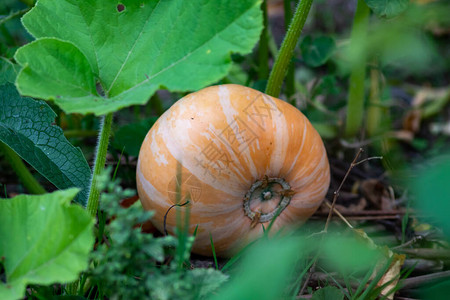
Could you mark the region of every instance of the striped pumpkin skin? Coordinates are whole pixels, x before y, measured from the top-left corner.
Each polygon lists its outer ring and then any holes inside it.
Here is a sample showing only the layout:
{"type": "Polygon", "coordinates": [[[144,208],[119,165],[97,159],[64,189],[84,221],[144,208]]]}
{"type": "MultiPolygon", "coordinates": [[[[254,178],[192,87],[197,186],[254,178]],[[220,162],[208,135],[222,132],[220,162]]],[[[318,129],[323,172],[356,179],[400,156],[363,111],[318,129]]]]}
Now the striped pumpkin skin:
{"type": "MultiPolygon", "coordinates": [[[[190,217],[190,232],[197,231],[193,252],[204,255],[211,255],[210,234],[213,239],[216,255],[228,257],[264,232],[258,220],[259,213],[265,214],[276,210],[285,192],[279,183],[270,182],[269,188],[265,188],[268,179],[281,179],[289,185],[290,202],[273,223],[272,230],[300,225],[315,212],[323,200],[329,186],[330,177],[328,160],[322,140],[305,116],[296,108],[285,102],[244,86],[230,84],[210,87],[188,95],[181,99],[162,115],[147,134],[140,151],[137,168],[137,188],[143,208],[157,212],[151,221],[160,231],[164,230],[164,215],[173,204],[189,201],[187,206],[172,209],[167,215],[166,230],[173,235],[177,222],[177,209],[183,214],[189,205],[190,217]],[[256,181],[261,183],[250,196],[249,207],[256,215],[252,220],[244,211],[243,200],[256,181]],[[264,201],[263,193],[271,195],[264,201]]],[[[267,228],[269,220],[261,224],[267,228]]]]}

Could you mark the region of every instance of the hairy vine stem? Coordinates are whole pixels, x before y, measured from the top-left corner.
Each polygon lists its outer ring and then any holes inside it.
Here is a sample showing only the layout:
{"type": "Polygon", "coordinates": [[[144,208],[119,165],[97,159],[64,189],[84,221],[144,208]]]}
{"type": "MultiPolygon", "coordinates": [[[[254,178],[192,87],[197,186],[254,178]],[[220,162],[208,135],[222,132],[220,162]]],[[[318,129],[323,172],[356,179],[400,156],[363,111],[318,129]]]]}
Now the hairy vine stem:
{"type": "MultiPolygon", "coordinates": [[[[111,130],[113,117],[113,113],[106,114],[108,115],[102,117],[100,127],[100,132],[98,138],[95,157],[93,171],[91,176],[91,180],[87,205],[86,209],[87,209],[91,216],[96,217],[98,208],[100,195],[100,191],[97,185],[98,177],[104,169],[109,141],[111,130]]],[[[79,284],[81,277],[79,279],[66,285],[66,289],[69,295],[76,295],[78,290],[79,284]]]]}
{"type": "Polygon", "coordinates": [[[110,113],[102,117],[100,129],[100,133],[99,138],[97,143],[96,154],[89,193],[87,209],[92,216],[96,216],[98,207],[100,192],[97,186],[97,179],[100,174],[103,170],[105,165],[108,146],[111,130],[113,117],[113,113],[110,113]]]}
{"type": "Polygon", "coordinates": [[[279,52],[271,72],[269,78],[265,92],[267,94],[274,97],[278,97],[281,91],[282,84],[292,58],[294,50],[305,23],[312,4],[312,0],[301,0],[298,4],[294,15],[286,35],[283,41],[279,52]]]}
{"type": "MultiPolygon", "coordinates": [[[[295,66],[293,63],[289,64],[288,69],[286,76],[285,83],[285,90],[286,96],[289,102],[294,105],[295,104],[295,100],[291,99],[293,97],[291,96],[295,94],[295,66]]],[[[284,20],[285,30],[287,31],[289,28],[289,23],[292,18],[292,13],[291,0],[284,0],[284,20]]]]}

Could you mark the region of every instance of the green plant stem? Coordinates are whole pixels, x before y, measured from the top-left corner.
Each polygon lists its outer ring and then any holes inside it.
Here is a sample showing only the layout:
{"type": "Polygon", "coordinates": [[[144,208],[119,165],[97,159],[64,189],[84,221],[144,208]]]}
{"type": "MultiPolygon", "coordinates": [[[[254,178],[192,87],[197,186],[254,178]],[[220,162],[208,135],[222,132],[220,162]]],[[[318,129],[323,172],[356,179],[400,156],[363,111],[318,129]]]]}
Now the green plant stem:
{"type": "Polygon", "coordinates": [[[268,27],[268,44],[269,52],[272,57],[277,57],[278,55],[278,49],[276,43],[276,42],[273,35],[271,29],[270,31],[270,27],[268,27]]]}
{"type": "MultiPolygon", "coordinates": [[[[355,136],[357,132],[361,129],[364,113],[364,104],[365,92],[364,85],[366,73],[366,58],[363,53],[356,64],[353,65],[351,72],[349,84],[349,92],[347,108],[345,134],[348,137],[355,136]]],[[[354,18],[351,35],[350,47],[356,46],[355,44],[363,38],[367,34],[370,14],[370,10],[363,0],[358,0],[356,12],[354,18]]]]}
{"type": "Polygon", "coordinates": [[[271,72],[269,78],[265,93],[274,97],[278,97],[281,91],[282,84],[293,55],[293,53],[305,23],[312,4],[312,0],[301,0],[298,4],[295,13],[291,22],[287,33],[283,41],[279,52],[271,72]]]}
{"type": "Polygon", "coordinates": [[[96,217],[99,202],[100,192],[97,186],[97,178],[103,170],[105,165],[108,145],[112,125],[113,113],[110,113],[103,117],[101,124],[100,133],[97,145],[94,167],[91,182],[88,201],[87,205],[87,209],[92,216],[96,217]]]}
{"type": "Polygon", "coordinates": [[[367,109],[367,118],[366,129],[369,137],[375,136],[381,133],[380,130],[380,125],[382,121],[383,111],[383,107],[381,106],[380,93],[380,79],[381,75],[379,69],[379,65],[376,59],[373,64],[374,64],[370,71],[370,81],[371,83],[370,88],[369,105],[367,109]]]}
{"type": "Polygon", "coordinates": [[[0,151],[4,153],[6,159],[10,164],[14,171],[16,173],[26,189],[32,194],[43,194],[47,192],[33,176],[27,167],[19,156],[19,155],[7,145],[0,141],[0,151]]]}
{"type": "MultiPolygon", "coordinates": [[[[294,96],[295,92],[295,83],[294,79],[295,75],[295,66],[293,62],[292,61],[289,65],[285,81],[286,93],[287,98],[290,99],[293,94],[294,96]]],[[[284,23],[287,33],[287,31],[289,27],[289,23],[292,17],[292,8],[291,6],[292,0],[284,0],[284,23]]],[[[295,101],[291,101],[291,104],[295,104],[295,101]]]]}
{"type": "Polygon", "coordinates": [[[268,27],[267,4],[267,0],[264,0],[261,5],[263,13],[263,25],[264,27],[261,33],[259,44],[258,53],[259,64],[258,73],[258,79],[263,80],[267,79],[269,74],[269,66],[268,62],[269,58],[268,33],[268,27]]]}
{"type": "MultiPolygon", "coordinates": [[[[77,280],[77,281],[66,284],[65,288],[67,296],[68,295],[77,295],[78,293],[79,280],[77,280]]],[[[81,280],[81,277],[80,278],[81,280]]]]}

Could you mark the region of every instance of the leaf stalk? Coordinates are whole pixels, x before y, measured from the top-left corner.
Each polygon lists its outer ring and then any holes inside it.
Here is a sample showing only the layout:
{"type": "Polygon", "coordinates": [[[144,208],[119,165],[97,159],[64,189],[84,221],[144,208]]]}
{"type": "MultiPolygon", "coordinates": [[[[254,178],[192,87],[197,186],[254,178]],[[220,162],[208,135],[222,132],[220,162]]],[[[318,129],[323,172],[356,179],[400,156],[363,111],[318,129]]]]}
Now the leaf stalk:
{"type": "Polygon", "coordinates": [[[87,209],[91,215],[95,217],[97,213],[98,206],[100,194],[100,191],[97,186],[97,179],[103,170],[106,162],[106,158],[109,140],[111,132],[112,123],[113,117],[113,113],[110,113],[102,117],[102,122],[101,122],[99,139],[98,139],[95,159],[93,171],[90,188],[87,206],[87,209]]]}
{"type": "Polygon", "coordinates": [[[265,93],[274,97],[278,97],[280,93],[284,78],[292,59],[295,47],[296,47],[299,37],[302,31],[312,4],[312,0],[301,0],[298,4],[294,15],[286,35],[283,41],[279,52],[271,72],[269,78],[265,93]]]}
{"type": "Polygon", "coordinates": [[[17,153],[4,143],[0,141],[0,151],[5,155],[6,161],[8,161],[15,172],[16,173],[26,189],[32,194],[45,194],[46,190],[42,186],[31,173],[17,153]]]}
{"type": "MultiPolygon", "coordinates": [[[[294,63],[290,63],[288,69],[285,82],[285,90],[286,96],[290,103],[294,105],[295,103],[295,99],[294,102],[291,98],[295,93],[295,67],[294,63]]],[[[292,11],[291,4],[292,0],[284,0],[284,15],[285,23],[284,23],[286,30],[287,31],[289,27],[289,23],[292,17],[292,11]]]]}
{"type": "MultiPolygon", "coordinates": [[[[349,92],[347,108],[345,134],[348,137],[353,136],[361,129],[364,115],[365,86],[366,68],[366,63],[367,57],[363,54],[359,59],[358,63],[355,63],[352,67],[349,84],[349,92]]],[[[363,0],[358,0],[357,8],[355,13],[351,35],[351,47],[365,35],[367,34],[369,20],[370,14],[370,10],[363,0]]]]}

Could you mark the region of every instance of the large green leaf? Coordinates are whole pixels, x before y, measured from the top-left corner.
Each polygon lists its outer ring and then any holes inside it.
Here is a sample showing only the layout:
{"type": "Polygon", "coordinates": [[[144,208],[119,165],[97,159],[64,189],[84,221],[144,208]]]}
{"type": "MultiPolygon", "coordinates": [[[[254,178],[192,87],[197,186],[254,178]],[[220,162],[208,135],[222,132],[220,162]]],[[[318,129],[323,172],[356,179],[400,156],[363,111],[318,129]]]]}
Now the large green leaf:
{"type": "Polygon", "coordinates": [[[160,86],[175,91],[196,90],[215,82],[227,74],[231,66],[230,52],[249,53],[257,41],[262,27],[262,16],[259,6],[261,0],[200,0],[120,1],[101,0],[89,1],[67,0],[40,0],[32,10],[23,17],[23,24],[37,40],[19,49],[14,57],[23,67],[16,82],[21,94],[52,100],[67,112],[104,114],[132,104],[144,104],[160,86]],[[97,82],[102,89],[95,89],[97,82]]]}
{"type": "Polygon", "coordinates": [[[88,254],[92,249],[94,241],[93,228],[93,220],[86,210],[77,205],[69,205],[79,189],[70,189],[49,194],[35,196],[21,195],[11,199],[0,199],[0,254],[6,275],[6,283],[0,282],[0,298],[5,300],[22,298],[27,284],[48,284],[69,282],[76,279],[79,273],[88,267],[88,254]]]}
{"type": "Polygon", "coordinates": [[[61,189],[72,187],[79,187],[81,191],[74,200],[84,205],[87,201],[88,188],[90,181],[91,171],[80,149],[73,146],[64,136],[61,128],[53,125],[56,115],[46,103],[29,98],[21,98],[13,84],[0,85],[0,140],[9,146],[20,156],[57,187],[61,189]]]}

